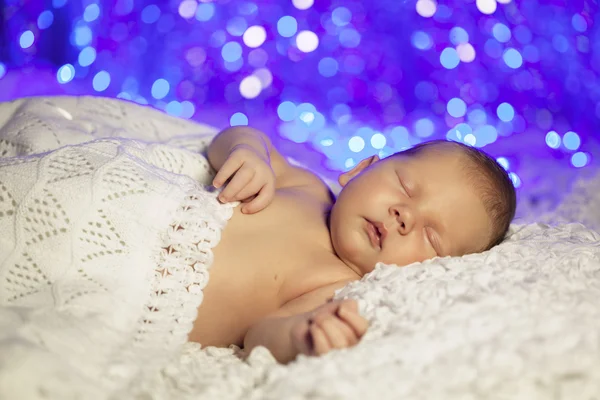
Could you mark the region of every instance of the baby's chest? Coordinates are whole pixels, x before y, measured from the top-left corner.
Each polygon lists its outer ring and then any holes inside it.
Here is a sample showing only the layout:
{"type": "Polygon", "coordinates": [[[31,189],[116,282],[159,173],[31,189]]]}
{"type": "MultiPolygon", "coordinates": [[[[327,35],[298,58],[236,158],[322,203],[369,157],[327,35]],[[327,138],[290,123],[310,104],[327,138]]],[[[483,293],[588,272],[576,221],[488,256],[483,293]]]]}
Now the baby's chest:
{"type": "Polygon", "coordinates": [[[250,215],[242,214],[239,207],[235,209],[234,214],[222,234],[221,241],[214,250],[214,275],[223,275],[243,286],[247,295],[262,296],[277,303],[288,300],[298,290],[305,289],[315,277],[305,276],[315,273],[316,264],[327,257],[327,245],[323,243],[329,241],[329,234],[326,223],[322,204],[312,204],[306,199],[300,199],[296,196],[291,197],[280,195],[265,209],[258,213],[250,215]]]}

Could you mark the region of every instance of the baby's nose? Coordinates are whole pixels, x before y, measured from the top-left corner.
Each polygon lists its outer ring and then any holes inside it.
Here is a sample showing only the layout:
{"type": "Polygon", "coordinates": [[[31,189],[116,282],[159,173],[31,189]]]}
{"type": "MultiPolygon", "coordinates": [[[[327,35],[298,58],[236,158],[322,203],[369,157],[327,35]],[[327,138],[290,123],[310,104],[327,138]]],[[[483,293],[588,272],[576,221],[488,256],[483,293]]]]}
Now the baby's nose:
{"type": "Polygon", "coordinates": [[[411,232],[414,226],[414,216],[412,212],[409,207],[403,206],[394,206],[390,208],[390,212],[395,218],[397,220],[399,233],[400,232],[403,236],[411,232]]]}

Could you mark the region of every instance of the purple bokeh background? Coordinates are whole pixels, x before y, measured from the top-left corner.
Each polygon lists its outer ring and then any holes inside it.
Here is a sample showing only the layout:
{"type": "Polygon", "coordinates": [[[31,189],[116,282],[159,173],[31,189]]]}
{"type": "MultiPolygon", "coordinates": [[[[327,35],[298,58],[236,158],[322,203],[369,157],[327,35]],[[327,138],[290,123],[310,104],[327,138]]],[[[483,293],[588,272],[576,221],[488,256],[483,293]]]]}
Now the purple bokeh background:
{"type": "Polygon", "coordinates": [[[267,132],[281,151],[330,179],[371,154],[387,155],[426,140],[445,138],[474,145],[501,159],[510,172],[522,198],[544,210],[556,204],[576,176],[592,174],[598,167],[600,147],[600,34],[597,24],[600,17],[597,1],[477,0],[381,0],[369,2],[350,0],[213,1],[179,0],[159,2],[135,0],[55,0],[37,1],[7,0],[0,2],[3,22],[0,31],[0,101],[35,95],[88,94],[124,98],[222,128],[245,123],[267,132]]]}

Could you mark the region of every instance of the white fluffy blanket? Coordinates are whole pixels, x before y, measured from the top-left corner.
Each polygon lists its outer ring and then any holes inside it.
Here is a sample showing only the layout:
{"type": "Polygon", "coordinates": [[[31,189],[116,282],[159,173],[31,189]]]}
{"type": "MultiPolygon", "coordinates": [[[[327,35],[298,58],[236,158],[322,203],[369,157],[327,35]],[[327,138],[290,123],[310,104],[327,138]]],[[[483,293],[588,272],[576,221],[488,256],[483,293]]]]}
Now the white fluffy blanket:
{"type": "MultiPolygon", "coordinates": [[[[488,252],[459,258],[443,258],[403,267],[379,265],[373,273],[337,292],[336,297],[358,298],[361,311],[371,322],[370,330],[357,347],[329,353],[321,358],[302,357],[287,366],[278,365],[265,348],[256,348],[247,360],[238,359],[235,349],[200,348],[194,344],[184,344],[179,355],[169,362],[156,358],[161,367],[111,393],[112,398],[165,399],[400,399],[597,399],[600,388],[600,236],[593,229],[600,229],[600,176],[578,182],[556,211],[535,218],[542,222],[514,225],[506,242],[488,252]],[[587,226],[568,222],[583,221],[587,226]]],[[[41,123],[22,127],[14,146],[19,152],[44,151],[62,144],[45,134],[41,140],[36,132],[69,132],[81,142],[100,136],[121,136],[168,142],[184,147],[198,146],[198,141],[171,138],[178,135],[206,133],[206,127],[173,119],[157,112],[119,101],[87,98],[55,98],[22,101],[0,105],[0,141],[21,109],[36,117],[41,123]]],[[[19,387],[18,381],[8,388],[19,387]]]]}

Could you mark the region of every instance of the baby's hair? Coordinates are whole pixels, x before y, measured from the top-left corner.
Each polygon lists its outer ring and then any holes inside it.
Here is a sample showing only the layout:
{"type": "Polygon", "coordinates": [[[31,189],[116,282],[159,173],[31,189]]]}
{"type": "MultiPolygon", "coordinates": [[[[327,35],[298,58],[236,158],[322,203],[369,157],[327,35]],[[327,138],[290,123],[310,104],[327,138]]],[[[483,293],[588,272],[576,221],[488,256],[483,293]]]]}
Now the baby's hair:
{"type": "Polygon", "coordinates": [[[492,224],[491,238],[488,246],[480,251],[489,250],[503,241],[507,233],[516,211],[516,194],[514,186],[507,171],[492,157],[483,151],[461,143],[443,140],[434,140],[419,144],[407,150],[396,154],[401,155],[417,155],[426,150],[431,150],[437,147],[449,146],[462,152],[474,168],[470,168],[466,165],[465,170],[479,192],[484,206],[492,224]]]}

